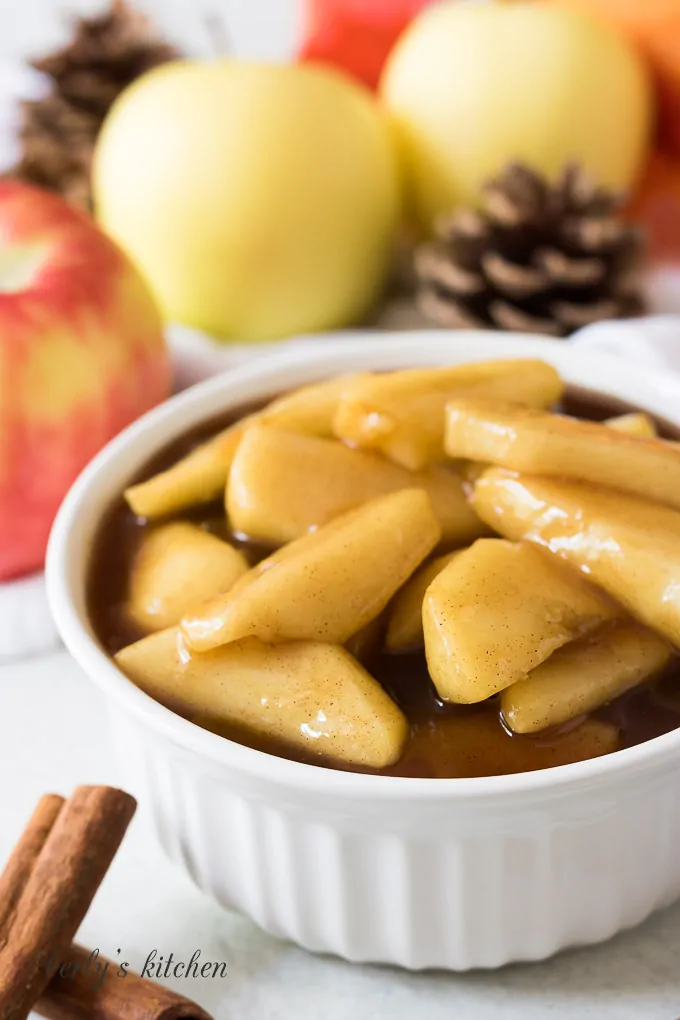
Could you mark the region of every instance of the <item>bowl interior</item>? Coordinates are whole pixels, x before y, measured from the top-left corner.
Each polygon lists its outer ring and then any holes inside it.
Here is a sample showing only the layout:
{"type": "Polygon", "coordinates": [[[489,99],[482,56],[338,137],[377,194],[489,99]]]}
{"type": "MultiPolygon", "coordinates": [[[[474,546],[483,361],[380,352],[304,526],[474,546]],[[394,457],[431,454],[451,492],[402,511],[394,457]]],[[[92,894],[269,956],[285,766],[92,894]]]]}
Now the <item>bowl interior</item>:
{"type": "Polygon", "coordinates": [[[51,606],[62,637],[74,657],[102,689],[126,709],[177,744],[229,766],[255,775],[270,776],[275,762],[277,781],[360,794],[462,797],[487,795],[502,796],[513,790],[529,792],[566,782],[603,780],[611,770],[650,768],[663,757],[680,753],[680,729],[609,756],[537,772],[477,779],[412,779],[343,772],[276,758],[203,730],[155,702],[123,676],[100,647],[87,617],[86,580],[89,552],[102,515],[149,460],[173,440],[219,414],[323,378],[360,370],[383,370],[504,358],[540,358],[554,365],[568,384],[634,405],[680,427],[680,381],[603,354],[595,354],[563,342],[496,333],[462,332],[452,333],[381,334],[326,341],[322,349],[281,354],[237,368],[186,391],[140,419],[105,448],[79,478],[65,500],[54,527],[47,558],[47,584],[51,606]]]}

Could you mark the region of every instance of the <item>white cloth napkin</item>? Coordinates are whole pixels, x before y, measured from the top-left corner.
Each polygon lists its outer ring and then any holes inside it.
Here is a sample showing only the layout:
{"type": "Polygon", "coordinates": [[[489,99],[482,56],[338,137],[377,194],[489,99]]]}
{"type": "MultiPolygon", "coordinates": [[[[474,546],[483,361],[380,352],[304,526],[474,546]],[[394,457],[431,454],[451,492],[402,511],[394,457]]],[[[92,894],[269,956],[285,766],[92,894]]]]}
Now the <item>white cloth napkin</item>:
{"type": "Polygon", "coordinates": [[[616,322],[610,321],[594,324],[578,332],[571,338],[571,342],[579,346],[603,351],[648,367],[665,370],[680,371],[680,314],[668,314],[616,322]]]}
{"type": "MultiPolygon", "coordinates": [[[[657,314],[635,319],[602,322],[584,328],[573,335],[569,342],[580,346],[603,351],[650,367],[680,371],[680,271],[673,270],[674,289],[676,293],[677,314],[657,314]]],[[[330,339],[357,334],[366,335],[367,330],[338,332],[298,338],[283,342],[259,344],[221,345],[205,335],[187,327],[173,325],[169,331],[177,388],[185,388],[203,379],[256,358],[266,357],[274,351],[307,349],[325,343],[330,339]]],[[[427,327],[426,321],[415,318],[411,309],[388,311],[385,320],[375,332],[378,337],[384,329],[399,330],[427,327]]]]}
{"type": "MultiPolygon", "coordinates": [[[[586,328],[573,336],[570,343],[606,351],[641,364],[673,371],[680,371],[680,315],[659,315],[635,320],[601,323],[586,328]]],[[[0,586],[0,660],[43,653],[58,644],[58,636],[49,611],[42,574],[35,575],[0,586]]],[[[307,348],[328,343],[328,335],[297,339],[278,344],[222,346],[199,332],[173,325],[168,332],[172,350],[178,388],[184,388],[210,376],[254,358],[265,357],[273,350],[307,348]]],[[[398,327],[398,322],[392,321],[391,325],[398,327]]]]}

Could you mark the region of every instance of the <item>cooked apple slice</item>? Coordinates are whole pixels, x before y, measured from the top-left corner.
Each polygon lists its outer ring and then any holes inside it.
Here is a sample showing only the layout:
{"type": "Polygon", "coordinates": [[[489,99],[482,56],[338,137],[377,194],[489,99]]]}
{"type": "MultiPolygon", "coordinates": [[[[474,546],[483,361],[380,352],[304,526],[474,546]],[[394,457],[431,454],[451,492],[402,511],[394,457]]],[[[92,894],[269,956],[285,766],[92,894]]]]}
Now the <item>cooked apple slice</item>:
{"type": "Polygon", "coordinates": [[[408,735],[407,720],[381,687],[342,647],[319,643],[293,643],[272,647],[252,637],[203,654],[189,652],[177,627],[144,638],[119,652],[114,659],[122,671],[146,693],[187,717],[199,717],[213,725],[229,725],[247,733],[284,742],[294,748],[357,765],[381,768],[399,759],[408,735]]]}
{"type": "Polygon", "coordinates": [[[498,539],[480,539],[468,549],[460,552],[435,578],[427,589],[423,605],[423,620],[426,654],[430,674],[442,700],[462,703],[477,703],[522,679],[561,646],[597,627],[617,613],[614,604],[575,571],[529,543],[515,544],[498,539]]]}
{"type": "MultiPolygon", "coordinates": [[[[638,411],[630,413],[606,419],[604,424],[619,431],[625,432],[632,435],[636,435],[649,438],[658,436],[653,420],[646,414],[638,411]]],[[[457,467],[465,484],[473,484],[482,475],[489,465],[482,461],[464,461],[457,467]]]]}
{"type": "Polygon", "coordinates": [[[328,436],[332,435],[332,420],[341,394],[350,381],[363,376],[343,376],[301,388],[274,401],[258,414],[249,416],[237,422],[197,448],[170,468],[126,490],[125,497],[134,514],[151,519],[174,514],[193,506],[209,502],[222,496],[231,464],[246,427],[258,419],[276,427],[313,435],[328,436]]]}
{"type": "Polygon", "coordinates": [[[454,400],[447,405],[446,451],[450,456],[485,462],[509,469],[538,475],[566,477],[635,494],[680,508],[680,449],[659,439],[644,438],[613,429],[606,425],[511,405],[504,406],[484,401],[454,400]]]}
{"type": "Polygon", "coordinates": [[[668,662],[671,656],[670,646],[651,632],[632,624],[622,622],[602,628],[592,635],[564,646],[531,672],[528,677],[507,688],[501,695],[501,709],[506,722],[513,731],[519,733],[533,733],[568,721],[593,711],[658,673],[668,662]]]}
{"type": "Polygon", "coordinates": [[[228,516],[234,530],[256,540],[279,546],[294,539],[370,499],[409,486],[410,473],[375,455],[351,449],[336,440],[299,435],[267,427],[256,425],[248,429],[233,461],[228,481],[226,503],[228,516]]]}
{"type": "Polygon", "coordinates": [[[655,424],[652,418],[648,415],[642,412],[632,412],[606,419],[604,424],[611,428],[628,434],[646,438],[652,438],[657,437],[657,432],[655,424]]]}
{"type": "Polygon", "coordinates": [[[460,476],[446,465],[436,465],[419,472],[411,472],[376,454],[351,448],[338,441],[294,434],[256,424],[248,429],[234,458],[227,487],[226,508],[233,530],[252,539],[275,546],[291,541],[372,498],[406,488],[422,487],[428,492],[442,527],[443,541],[451,545],[468,543],[486,531],[466,498],[460,476]]]}
{"type": "Polygon", "coordinates": [[[370,378],[370,373],[358,373],[350,375],[341,375],[331,379],[305,386],[274,400],[256,416],[264,424],[291,432],[320,437],[331,437],[333,433],[333,419],[340,399],[346,388],[360,380],[370,378]]]}
{"type": "Polygon", "coordinates": [[[390,774],[421,776],[425,773],[428,778],[470,778],[520,773],[559,766],[593,758],[616,751],[620,746],[620,735],[616,726],[594,719],[588,719],[562,733],[540,736],[510,736],[504,728],[497,713],[482,711],[471,715],[466,713],[437,719],[434,725],[420,726],[415,730],[397,767],[389,770],[390,774]]]}
{"type": "Polygon", "coordinates": [[[225,486],[228,470],[245,428],[245,419],[228,428],[194,450],[171,467],[138,484],[129,487],[124,493],[126,501],[135,514],[150,520],[175,514],[193,506],[209,502],[221,496],[225,486]]]}
{"type": "Polygon", "coordinates": [[[498,469],[489,469],[475,485],[473,501],[478,512],[495,530],[511,539],[529,539],[546,547],[589,575],[591,580],[620,602],[636,618],[680,647],[680,512],[635,497],[587,485],[529,476],[515,476],[498,469]]]}
{"type": "Polygon", "coordinates": [[[409,488],[371,501],[279,550],[239,580],[230,592],[204,604],[181,622],[190,646],[202,652],[249,635],[274,643],[289,640],[319,640],[343,644],[383,610],[389,600],[441,539],[441,530],[426,492],[409,488]]]}
{"type": "Polygon", "coordinates": [[[421,487],[426,491],[431,501],[442,530],[441,547],[448,549],[468,545],[476,539],[490,534],[488,526],[480,520],[470,503],[462,474],[451,465],[443,464],[433,464],[421,470],[410,473],[411,485],[421,487]]]}
{"type": "Polygon", "coordinates": [[[443,368],[409,370],[361,378],[346,387],[339,402],[333,424],[335,435],[359,447],[377,450],[412,471],[443,459],[444,415],[446,403],[458,395],[479,396],[491,400],[509,401],[547,408],[559,400],[563,392],[563,385],[556,370],[544,362],[533,360],[508,360],[467,364],[443,368]]]}
{"type": "Polygon", "coordinates": [[[386,649],[392,653],[404,653],[422,648],[424,643],[423,624],[423,603],[426,592],[431,583],[458,553],[454,552],[438,557],[422,566],[406,583],[396,596],[392,604],[386,636],[386,649]]]}
{"type": "Polygon", "coordinates": [[[250,569],[245,556],[232,546],[194,524],[183,522],[174,522],[157,527],[145,535],[132,563],[128,603],[128,615],[139,626],[150,631],[163,629],[178,623],[188,610],[210,597],[229,590],[236,580],[250,569]]]}

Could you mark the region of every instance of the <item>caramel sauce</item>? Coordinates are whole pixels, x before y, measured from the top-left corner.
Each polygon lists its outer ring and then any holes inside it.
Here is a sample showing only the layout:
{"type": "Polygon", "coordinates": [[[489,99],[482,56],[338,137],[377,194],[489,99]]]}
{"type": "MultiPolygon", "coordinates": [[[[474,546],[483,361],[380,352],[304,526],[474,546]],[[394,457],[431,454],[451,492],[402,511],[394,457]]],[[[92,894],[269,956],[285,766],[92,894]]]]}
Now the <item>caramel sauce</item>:
{"type": "MultiPolygon", "coordinates": [[[[680,726],[680,657],[676,657],[664,673],[592,714],[589,720],[578,719],[558,728],[530,736],[510,734],[502,722],[496,697],[473,707],[442,703],[428,674],[424,653],[392,655],[380,651],[364,660],[364,665],[400,706],[410,722],[410,737],[401,760],[380,774],[429,778],[473,777],[515,773],[556,766],[647,741],[680,726]]],[[[131,565],[144,534],[152,525],[135,516],[121,497],[106,514],[93,543],[88,574],[87,596],[90,619],[103,648],[111,655],[145,635],[130,619],[125,610],[131,565]]],[[[247,406],[191,431],[168,446],[144,467],[135,481],[142,481],[175,463],[208,437],[262,406],[247,406]]],[[[313,764],[355,771],[373,771],[335,763],[312,753],[306,754],[261,736],[240,731],[237,726],[223,726],[216,733],[266,752],[313,764]]],[[[182,513],[182,518],[199,523],[209,531],[241,547],[253,565],[272,551],[229,535],[221,501],[182,513]]],[[[570,390],[561,409],[571,415],[596,421],[638,409],[630,405],[580,390],[570,390]]],[[[660,436],[680,439],[680,430],[657,420],[660,436]]]]}

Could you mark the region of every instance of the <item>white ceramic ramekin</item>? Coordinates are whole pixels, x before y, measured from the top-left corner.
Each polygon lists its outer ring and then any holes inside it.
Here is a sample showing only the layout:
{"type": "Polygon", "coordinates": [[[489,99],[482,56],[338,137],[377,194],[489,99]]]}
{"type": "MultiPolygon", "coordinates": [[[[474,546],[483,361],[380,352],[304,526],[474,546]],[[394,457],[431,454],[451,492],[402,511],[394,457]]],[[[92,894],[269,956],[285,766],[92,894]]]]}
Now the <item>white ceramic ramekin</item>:
{"type": "Polygon", "coordinates": [[[275,356],[201,384],[144,417],[109,445],[77,481],[58,516],[49,549],[47,573],[51,606],[68,649],[109,699],[116,740],[130,787],[152,812],[163,847],[221,904],[246,914],[265,930],[312,950],[335,953],[350,960],[384,962],[411,968],[439,967],[460,970],[544,958],[569,945],[599,942],[680,896],[680,730],[610,756],[540,772],[481,779],[422,780],[343,773],[280,759],[222,739],[176,716],[133,686],[100,649],[87,620],[84,577],[93,534],[106,508],[149,457],[186,430],[221,411],[336,373],[512,357],[541,357],[555,364],[567,381],[623,399],[680,424],[680,386],[674,379],[554,341],[480,333],[427,333],[329,341],[324,350],[275,356]]]}

